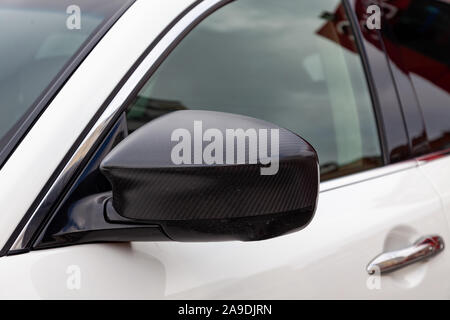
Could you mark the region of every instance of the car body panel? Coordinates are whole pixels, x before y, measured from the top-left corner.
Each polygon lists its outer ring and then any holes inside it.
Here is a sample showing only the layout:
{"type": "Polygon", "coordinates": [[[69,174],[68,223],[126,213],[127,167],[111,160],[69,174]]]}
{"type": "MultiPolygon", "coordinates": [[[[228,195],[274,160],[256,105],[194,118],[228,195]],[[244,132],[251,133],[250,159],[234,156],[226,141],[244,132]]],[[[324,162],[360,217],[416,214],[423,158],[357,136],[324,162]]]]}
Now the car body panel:
{"type": "Polygon", "coordinates": [[[369,261],[384,250],[393,250],[409,245],[422,235],[440,234],[448,244],[448,225],[442,211],[442,204],[435,191],[413,161],[408,168],[403,164],[398,165],[398,170],[375,178],[324,191],[319,195],[319,206],[314,219],[305,230],[265,241],[249,242],[187,243],[166,242],[117,244],[95,244],[34,251],[26,254],[9,256],[0,259],[0,297],[5,298],[19,297],[34,298],[71,298],[206,299],[239,299],[324,298],[329,299],[352,298],[449,298],[450,283],[441,279],[450,266],[450,253],[445,251],[426,262],[420,262],[380,278],[368,275],[365,269],[369,261]],[[80,287],[76,291],[68,286],[74,266],[79,269],[80,287]]]}
{"type": "Polygon", "coordinates": [[[430,181],[441,198],[447,219],[450,225],[450,162],[450,155],[436,155],[435,158],[430,161],[422,161],[420,168],[424,173],[424,174],[430,181]]]}

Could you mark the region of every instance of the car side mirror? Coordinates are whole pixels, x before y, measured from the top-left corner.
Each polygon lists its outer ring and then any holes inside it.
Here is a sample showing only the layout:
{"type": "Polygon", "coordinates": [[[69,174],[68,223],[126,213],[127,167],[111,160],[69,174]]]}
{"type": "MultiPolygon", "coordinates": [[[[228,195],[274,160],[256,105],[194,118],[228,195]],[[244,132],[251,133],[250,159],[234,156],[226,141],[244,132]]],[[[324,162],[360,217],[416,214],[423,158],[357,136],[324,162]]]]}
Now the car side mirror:
{"type": "Polygon", "coordinates": [[[207,111],[184,110],[171,113],[154,120],[132,133],[111,151],[102,162],[100,168],[112,185],[112,200],[106,208],[108,216],[118,216],[128,223],[158,225],[170,239],[180,241],[262,240],[274,237],[303,228],[310,222],[315,212],[319,186],[319,174],[317,154],[311,145],[293,132],[264,121],[240,115],[207,111]]]}

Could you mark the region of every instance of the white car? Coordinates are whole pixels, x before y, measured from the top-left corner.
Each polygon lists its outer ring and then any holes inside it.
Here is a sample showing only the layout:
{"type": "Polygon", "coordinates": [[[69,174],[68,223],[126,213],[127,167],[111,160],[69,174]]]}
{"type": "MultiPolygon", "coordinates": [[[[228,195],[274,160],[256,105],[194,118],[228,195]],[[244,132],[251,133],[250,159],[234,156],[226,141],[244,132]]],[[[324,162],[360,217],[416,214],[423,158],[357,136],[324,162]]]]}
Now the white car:
{"type": "Polygon", "coordinates": [[[168,0],[0,0],[0,299],[304,299],[450,299],[450,252],[444,245],[450,243],[450,135],[449,3],[445,1],[381,1],[381,11],[359,0],[277,0],[168,0]],[[245,144],[240,160],[238,147],[226,148],[223,133],[231,129],[245,144]],[[192,135],[193,153],[173,153],[174,143],[192,135]],[[222,143],[205,158],[205,143],[222,143]],[[252,151],[252,128],[259,139],[258,154],[252,151]],[[269,151],[262,138],[270,140],[271,159],[261,156],[261,150],[269,151]],[[200,132],[199,144],[194,136],[200,132]]]}

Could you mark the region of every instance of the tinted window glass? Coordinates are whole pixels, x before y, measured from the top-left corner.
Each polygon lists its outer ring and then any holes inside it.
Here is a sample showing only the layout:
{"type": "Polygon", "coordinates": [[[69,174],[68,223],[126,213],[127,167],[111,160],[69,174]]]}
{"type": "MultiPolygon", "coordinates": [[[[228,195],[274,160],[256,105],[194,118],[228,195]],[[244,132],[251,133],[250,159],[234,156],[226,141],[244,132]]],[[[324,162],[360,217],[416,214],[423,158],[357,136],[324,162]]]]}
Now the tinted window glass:
{"type": "Polygon", "coordinates": [[[0,151],[14,133],[15,129],[34,103],[55,77],[102,24],[121,8],[128,1],[122,0],[101,0],[91,1],[83,0],[74,2],[70,0],[0,0],[0,151]]]}
{"type": "Polygon", "coordinates": [[[381,152],[369,93],[361,62],[351,35],[343,8],[337,0],[305,1],[283,0],[279,1],[239,0],[220,9],[202,22],[179,44],[139,93],[128,111],[128,121],[130,132],[163,113],[181,109],[202,109],[242,114],[266,120],[296,132],[309,141],[318,152],[323,180],[375,167],[381,165],[381,152]]]}
{"type": "Polygon", "coordinates": [[[415,89],[417,97],[422,108],[426,128],[431,147],[433,151],[450,148],[450,5],[449,1],[431,0],[424,0],[404,1],[397,0],[389,2],[385,9],[385,20],[382,29],[385,41],[390,49],[388,53],[393,61],[398,65],[400,69],[409,74],[412,83],[415,89]]]}

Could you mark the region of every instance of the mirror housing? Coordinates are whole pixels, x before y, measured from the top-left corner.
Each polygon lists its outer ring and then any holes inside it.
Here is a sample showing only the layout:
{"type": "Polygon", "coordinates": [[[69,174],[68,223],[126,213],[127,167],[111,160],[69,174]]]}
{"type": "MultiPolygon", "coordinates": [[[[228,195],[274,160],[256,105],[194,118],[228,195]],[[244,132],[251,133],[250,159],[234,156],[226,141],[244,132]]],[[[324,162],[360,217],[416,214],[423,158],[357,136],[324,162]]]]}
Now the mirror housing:
{"type": "Polygon", "coordinates": [[[125,221],[141,224],[158,225],[171,240],[182,241],[262,240],[274,237],[303,228],[310,222],[315,212],[319,187],[319,170],[317,154],[311,145],[293,132],[264,121],[240,115],[208,111],[183,110],[168,114],[150,122],[131,134],[111,151],[101,163],[100,169],[112,185],[112,203],[106,207],[107,216],[111,214],[123,217],[125,221]]]}

